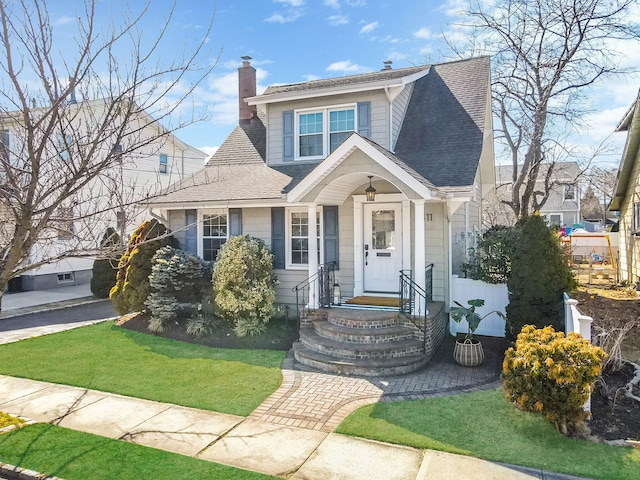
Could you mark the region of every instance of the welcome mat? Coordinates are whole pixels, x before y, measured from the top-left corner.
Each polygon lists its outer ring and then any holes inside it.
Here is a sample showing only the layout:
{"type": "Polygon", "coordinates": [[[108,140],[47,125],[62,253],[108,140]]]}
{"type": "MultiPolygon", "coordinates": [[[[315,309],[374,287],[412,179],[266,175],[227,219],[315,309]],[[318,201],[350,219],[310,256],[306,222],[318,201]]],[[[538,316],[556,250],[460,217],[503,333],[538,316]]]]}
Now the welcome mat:
{"type": "MultiPolygon", "coordinates": [[[[362,296],[358,296],[353,298],[346,301],[345,303],[351,305],[379,306],[388,307],[400,307],[400,299],[397,297],[382,297],[362,296]]],[[[404,299],[404,304],[408,303],[408,299],[404,299]]]]}

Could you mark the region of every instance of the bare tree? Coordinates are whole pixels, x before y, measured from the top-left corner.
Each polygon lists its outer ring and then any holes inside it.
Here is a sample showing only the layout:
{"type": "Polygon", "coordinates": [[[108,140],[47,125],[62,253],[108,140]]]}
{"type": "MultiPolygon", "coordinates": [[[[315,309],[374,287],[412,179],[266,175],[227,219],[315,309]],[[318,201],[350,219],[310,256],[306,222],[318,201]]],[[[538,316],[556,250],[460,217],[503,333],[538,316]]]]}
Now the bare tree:
{"type": "Polygon", "coordinates": [[[45,0],[0,0],[0,217],[3,226],[0,230],[0,299],[9,280],[37,267],[63,258],[96,254],[102,234],[118,212],[131,212],[137,199],[155,193],[153,182],[146,185],[127,185],[122,179],[122,168],[136,168],[130,159],[151,154],[173,137],[171,132],[203,118],[193,103],[183,113],[196,88],[214,67],[215,62],[204,49],[214,18],[187,43],[180,57],[168,60],[164,45],[174,12],[175,4],[150,38],[142,31],[143,18],[150,15],[150,0],[137,13],[125,7],[118,18],[111,17],[105,26],[105,14],[96,10],[105,4],[96,0],[81,1],[74,26],[54,27],[45,0]],[[71,47],[62,45],[59,37],[69,37],[70,30],[75,33],[71,47]]]}
{"type": "Polygon", "coordinates": [[[615,40],[638,40],[640,33],[637,24],[631,24],[630,10],[637,4],[637,0],[498,0],[489,4],[475,3],[467,14],[475,34],[474,53],[490,53],[493,58],[492,86],[494,112],[497,116],[496,136],[502,143],[513,169],[511,198],[503,201],[513,210],[517,218],[525,218],[544,204],[551,189],[555,162],[575,159],[574,154],[567,146],[566,138],[578,125],[587,110],[584,96],[587,88],[610,74],[620,72],[618,63],[621,56],[612,46],[615,40]],[[536,183],[545,187],[536,189],[536,183]]]}
{"type": "Polygon", "coordinates": [[[606,168],[594,166],[584,173],[584,178],[592,192],[598,203],[600,213],[603,217],[603,225],[606,224],[606,210],[613,199],[614,191],[617,179],[617,168],[606,168]]]}

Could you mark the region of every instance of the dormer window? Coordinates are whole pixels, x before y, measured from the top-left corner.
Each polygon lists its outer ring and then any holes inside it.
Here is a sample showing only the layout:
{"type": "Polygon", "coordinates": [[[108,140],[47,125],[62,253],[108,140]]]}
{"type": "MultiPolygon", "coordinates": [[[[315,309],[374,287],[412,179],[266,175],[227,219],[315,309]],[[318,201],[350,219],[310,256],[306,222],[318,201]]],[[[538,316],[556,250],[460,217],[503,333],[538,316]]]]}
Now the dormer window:
{"type": "Polygon", "coordinates": [[[564,187],[564,200],[575,200],[575,185],[569,184],[565,184],[564,187]]]}
{"type": "Polygon", "coordinates": [[[296,112],[296,159],[305,160],[324,158],[338,147],[350,134],[356,130],[356,104],[338,107],[299,111],[296,112]]]}

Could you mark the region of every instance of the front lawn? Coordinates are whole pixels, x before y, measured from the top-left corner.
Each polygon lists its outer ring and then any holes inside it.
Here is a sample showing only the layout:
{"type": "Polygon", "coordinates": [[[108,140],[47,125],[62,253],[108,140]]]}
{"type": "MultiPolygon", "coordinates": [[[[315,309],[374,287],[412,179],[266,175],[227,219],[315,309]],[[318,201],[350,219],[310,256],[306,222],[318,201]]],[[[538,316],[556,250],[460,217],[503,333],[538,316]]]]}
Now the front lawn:
{"type": "Polygon", "coordinates": [[[280,366],[287,352],[270,350],[218,349],[166,339],[125,329],[109,321],[98,324],[0,346],[0,373],[13,376],[75,386],[208,410],[244,416],[248,415],[280,386],[282,378],[280,366]]]}
{"type": "Polygon", "coordinates": [[[412,401],[378,403],[361,408],[346,418],[336,431],[340,433],[420,448],[426,448],[467,455],[495,461],[521,465],[603,480],[640,479],[640,450],[578,440],[572,440],[560,434],[543,416],[519,411],[510,405],[504,397],[502,388],[474,393],[412,401]]]}
{"type": "Polygon", "coordinates": [[[273,477],[147,447],[45,424],[35,424],[0,436],[0,461],[14,465],[70,480],[152,479],[157,480],[188,480],[208,478],[238,480],[269,479],[273,477]]]}

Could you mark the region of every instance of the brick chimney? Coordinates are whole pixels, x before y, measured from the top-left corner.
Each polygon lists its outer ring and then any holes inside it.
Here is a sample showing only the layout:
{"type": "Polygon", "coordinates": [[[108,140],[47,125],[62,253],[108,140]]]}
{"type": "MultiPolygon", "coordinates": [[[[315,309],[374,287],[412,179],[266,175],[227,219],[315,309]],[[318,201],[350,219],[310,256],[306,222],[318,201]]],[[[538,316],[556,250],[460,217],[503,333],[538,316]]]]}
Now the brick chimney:
{"type": "Polygon", "coordinates": [[[239,122],[241,125],[250,123],[252,119],[257,115],[257,106],[249,106],[245,101],[246,98],[256,96],[256,70],[250,64],[251,57],[247,56],[242,57],[243,62],[242,67],[238,68],[239,86],[239,122]]]}

